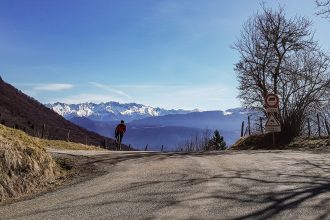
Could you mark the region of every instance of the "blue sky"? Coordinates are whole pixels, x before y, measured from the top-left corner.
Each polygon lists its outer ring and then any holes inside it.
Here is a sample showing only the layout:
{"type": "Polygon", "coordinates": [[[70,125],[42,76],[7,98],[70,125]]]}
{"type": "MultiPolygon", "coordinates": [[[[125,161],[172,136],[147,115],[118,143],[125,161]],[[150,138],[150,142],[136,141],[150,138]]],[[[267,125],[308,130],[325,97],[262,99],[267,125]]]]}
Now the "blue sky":
{"type": "MultiPolygon", "coordinates": [[[[237,97],[237,82],[233,68],[238,59],[238,53],[230,48],[238,37],[243,23],[252,15],[260,9],[260,1],[254,0],[141,0],[125,0],[121,1],[103,0],[61,0],[53,1],[35,0],[31,1],[21,0],[0,0],[0,74],[5,80],[43,103],[60,101],[69,103],[117,101],[122,102],[135,102],[159,107],[209,110],[226,109],[241,106],[237,97]]],[[[288,16],[301,15],[309,17],[314,22],[315,36],[325,50],[329,51],[330,21],[314,16],[315,10],[314,0],[265,0],[266,6],[277,7],[279,3],[284,6],[288,16]]]]}

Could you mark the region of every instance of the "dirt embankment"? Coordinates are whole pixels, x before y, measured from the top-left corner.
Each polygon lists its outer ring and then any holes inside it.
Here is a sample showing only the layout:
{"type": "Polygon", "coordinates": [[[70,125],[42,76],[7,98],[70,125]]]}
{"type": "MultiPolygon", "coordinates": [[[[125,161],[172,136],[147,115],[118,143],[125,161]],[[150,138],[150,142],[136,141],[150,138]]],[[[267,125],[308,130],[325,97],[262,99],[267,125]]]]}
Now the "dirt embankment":
{"type": "Polygon", "coordinates": [[[320,138],[298,138],[296,139],[288,145],[287,144],[286,149],[293,149],[306,150],[319,151],[330,152],[330,137],[322,137],[320,138]]]}
{"type": "Polygon", "coordinates": [[[43,188],[49,184],[54,182],[61,172],[59,167],[47,152],[38,139],[29,136],[23,132],[0,125],[0,203],[10,198],[16,198],[36,191],[43,188]]]}
{"type": "Polygon", "coordinates": [[[61,158],[56,157],[53,159],[51,155],[45,151],[47,147],[60,149],[79,150],[86,150],[105,151],[104,149],[93,146],[88,146],[81,144],[62,141],[46,140],[32,137],[19,130],[9,128],[0,124],[0,203],[12,198],[16,198],[36,192],[52,185],[56,185],[60,182],[64,181],[64,177],[71,173],[65,172],[71,168],[66,167],[69,163],[61,158]]]}
{"type": "Polygon", "coordinates": [[[330,152],[330,137],[310,137],[312,138],[304,137],[300,137],[295,139],[291,142],[289,144],[275,143],[275,145],[272,144],[272,139],[271,135],[252,135],[248,137],[240,138],[230,149],[237,150],[278,150],[276,149],[285,150],[302,150],[315,151],[330,152]]]}

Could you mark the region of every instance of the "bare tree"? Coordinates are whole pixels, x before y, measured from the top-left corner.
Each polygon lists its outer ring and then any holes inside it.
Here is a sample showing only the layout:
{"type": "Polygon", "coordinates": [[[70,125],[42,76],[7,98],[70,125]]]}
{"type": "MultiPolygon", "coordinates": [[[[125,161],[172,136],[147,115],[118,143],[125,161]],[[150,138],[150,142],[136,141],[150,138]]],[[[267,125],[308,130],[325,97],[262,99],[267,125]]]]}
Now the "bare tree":
{"type": "Polygon", "coordinates": [[[311,30],[311,22],[307,19],[303,17],[286,18],[283,8],[280,8],[276,11],[263,7],[263,11],[251,17],[243,27],[241,34],[241,38],[235,43],[234,48],[240,53],[240,59],[235,68],[239,82],[239,96],[244,106],[264,111],[264,97],[269,93],[274,93],[279,95],[281,100],[280,113],[280,120],[283,132],[282,133],[289,140],[301,132],[306,115],[313,110],[322,108],[326,99],[328,99],[330,83],[329,78],[329,57],[318,48],[317,44],[313,39],[313,34],[311,30]]]}
{"type": "Polygon", "coordinates": [[[330,18],[330,0],[315,0],[316,6],[317,4],[318,12],[317,10],[316,14],[325,18],[330,18]]]}
{"type": "Polygon", "coordinates": [[[318,50],[312,51],[299,51],[289,58],[286,70],[286,76],[281,78],[281,83],[282,87],[280,95],[282,96],[284,101],[282,109],[282,116],[285,120],[284,125],[285,132],[291,136],[295,136],[299,135],[303,128],[307,118],[311,116],[315,117],[317,113],[323,115],[328,104],[330,95],[330,79],[329,75],[330,59],[326,54],[318,50]]]}
{"type": "Polygon", "coordinates": [[[197,132],[194,134],[189,138],[180,143],[176,146],[176,150],[179,151],[188,152],[192,152],[207,151],[208,149],[208,144],[210,140],[211,136],[211,130],[209,129],[204,129],[201,133],[197,132]]]}

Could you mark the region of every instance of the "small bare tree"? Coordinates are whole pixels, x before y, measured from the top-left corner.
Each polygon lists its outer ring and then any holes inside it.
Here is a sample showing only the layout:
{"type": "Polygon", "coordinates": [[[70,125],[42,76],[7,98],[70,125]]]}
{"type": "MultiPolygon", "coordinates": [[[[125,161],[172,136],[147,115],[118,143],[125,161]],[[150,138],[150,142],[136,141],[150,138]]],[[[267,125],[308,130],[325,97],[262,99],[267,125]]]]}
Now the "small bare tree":
{"type": "Polygon", "coordinates": [[[317,4],[318,12],[317,10],[316,14],[325,18],[330,18],[330,0],[315,0],[316,6],[317,4]]]}
{"type": "Polygon", "coordinates": [[[201,133],[197,132],[194,134],[189,138],[180,143],[176,146],[176,150],[178,151],[189,152],[193,152],[206,151],[208,150],[208,146],[211,136],[211,130],[209,129],[204,129],[201,133]]]}
{"type": "Polygon", "coordinates": [[[274,93],[280,95],[280,120],[282,128],[282,137],[289,140],[301,133],[306,116],[313,111],[321,109],[329,98],[329,90],[330,86],[329,73],[329,57],[320,50],[313,38],[310,21],[303,17],[296,17],[288,19],[285,14],[283,8],[280,8],[276,11],[263,7],[263,11],[251,17],[244,26],[241,33],[241,37],[233,47],[240,53],[240,59],[235,68],[239,82],[239,96],[244,106],[264,111],[264,97],[269,93],[274,93]]]}

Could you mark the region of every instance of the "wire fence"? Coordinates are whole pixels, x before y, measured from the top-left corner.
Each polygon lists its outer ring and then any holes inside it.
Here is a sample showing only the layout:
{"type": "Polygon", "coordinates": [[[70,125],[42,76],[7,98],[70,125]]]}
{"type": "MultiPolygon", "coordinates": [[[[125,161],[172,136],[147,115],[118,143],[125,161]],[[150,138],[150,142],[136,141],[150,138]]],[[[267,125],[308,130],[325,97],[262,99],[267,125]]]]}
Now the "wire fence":
{"type": "MultiPolygon", "coordinates": [[[[306,137],[315,137],[330,136],[330,126],[329,121],[325,115],[320,114],[316,114],[313,118],[313,116],[306,119],[301,136],[306,137]]],[[[249,115],[247,119],[247,121],[242,121],[241,128],[241,137],[259,134],[264,134],[265,132],[265,123],[267,122],[267,118],[265,117],[258,117],[254,115],[249,115]]]]}
{"type": "MultiPolygon", "coordinates": [[[[110,149],[114,150],[116,149],[116,145],[114,140],[110,138],[100,136],[94,132],[81,130],[77,128],[73,127],[67,127],[69,128],[62,127],[52,126],[45,123],[37,123],[29,121],[24,121],[24,122],[17,120],[11,120],[7,118],[2,118],[0,113],[0,124],[7,126],[12,128],[21,130],[34,137],[43,139],[56,140],[61,140],[69,142],[82,143],[80,144],[99,146],[106,149],[110,149]]],[[[128,147],[124,147],[125,149],[128,147]]]]}

